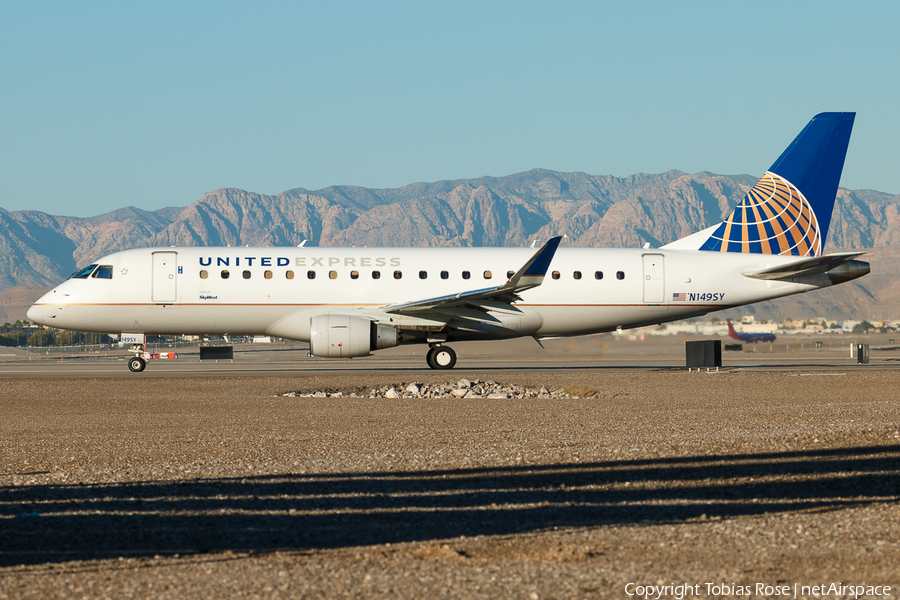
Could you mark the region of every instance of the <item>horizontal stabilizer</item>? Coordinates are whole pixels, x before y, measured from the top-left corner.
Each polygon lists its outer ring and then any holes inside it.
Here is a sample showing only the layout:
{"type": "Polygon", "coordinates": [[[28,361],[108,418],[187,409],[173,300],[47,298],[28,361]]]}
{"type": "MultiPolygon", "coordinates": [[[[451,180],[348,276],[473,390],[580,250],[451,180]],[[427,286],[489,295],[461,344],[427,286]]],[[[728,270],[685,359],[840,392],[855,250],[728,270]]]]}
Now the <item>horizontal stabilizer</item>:
{"type": "Polygon", "coordinates": [[[808,258],[758,271],[742,273],[746,277],[764,280],[789,280],[799,277],[823,274],[864,254],[863,252],[849,252],[832,254],[816,257],[808,258]]]}

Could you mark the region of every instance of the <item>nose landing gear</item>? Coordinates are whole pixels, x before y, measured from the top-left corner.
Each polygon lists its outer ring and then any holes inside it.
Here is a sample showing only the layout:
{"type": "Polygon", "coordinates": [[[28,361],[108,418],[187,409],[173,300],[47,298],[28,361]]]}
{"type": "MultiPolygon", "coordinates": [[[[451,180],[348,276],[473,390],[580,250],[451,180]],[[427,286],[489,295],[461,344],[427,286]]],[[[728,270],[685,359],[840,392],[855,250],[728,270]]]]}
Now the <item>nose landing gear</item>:
{"type": "Polygon", "coordinates": [[[148,360],[155,359],[177,359],[177,354],[173,352],[164,353],[150,352],[146,350],[145,344],[133,344],[128,350],[135,355],[128,360],[128,367],[131,372],[142,372],[145,368],[148,360]]]}
{"type": "Polygon", "coordinates": [[[430,368],[438,370],[447,370],[452,369],[455,365],[457,360],[457,356],[454,350],[448,346],[441,345],[429,348],[426,358],[426,362],[430,368]]]}

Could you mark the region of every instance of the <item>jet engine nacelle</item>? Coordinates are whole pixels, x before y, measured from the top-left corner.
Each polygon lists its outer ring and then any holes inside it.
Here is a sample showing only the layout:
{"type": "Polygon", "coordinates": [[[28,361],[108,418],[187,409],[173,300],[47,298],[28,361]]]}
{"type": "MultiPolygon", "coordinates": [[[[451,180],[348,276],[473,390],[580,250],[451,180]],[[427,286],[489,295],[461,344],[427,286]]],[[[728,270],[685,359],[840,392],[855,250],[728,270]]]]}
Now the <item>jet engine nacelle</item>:
{"type": "Polygon", "coordinates": [[[337,314],[318,315],[310,319],[310,355],[326,358],[349,358],[369,355],[374,350],[397,346],[399,342],[398,330],[392,327],[379,324],[375,321],[366,318],[337,314]]]}

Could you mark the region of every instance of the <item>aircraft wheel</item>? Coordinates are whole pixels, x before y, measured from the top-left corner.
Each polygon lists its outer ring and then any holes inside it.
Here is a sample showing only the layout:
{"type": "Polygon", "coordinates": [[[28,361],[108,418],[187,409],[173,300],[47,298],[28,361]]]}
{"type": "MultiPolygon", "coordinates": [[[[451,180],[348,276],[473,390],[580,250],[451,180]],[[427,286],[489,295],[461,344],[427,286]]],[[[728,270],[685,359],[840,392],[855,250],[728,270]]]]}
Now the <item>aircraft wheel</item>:
{"type": "Polygon", "coordinates": [[[452,369],[455,365],[457,360],[457,356],[454,350],[447,346],[440,346],[430,349],[426,357],[426,361],[431,368],[438,370],[447,370],[452,369]]]}
{"type": "Polygon", "coordinates": [[[129,369],[133,372],[141,372],[145,369],[146,361],[140,357],[134,357],[129,360],[128,365],[129,369]]]}

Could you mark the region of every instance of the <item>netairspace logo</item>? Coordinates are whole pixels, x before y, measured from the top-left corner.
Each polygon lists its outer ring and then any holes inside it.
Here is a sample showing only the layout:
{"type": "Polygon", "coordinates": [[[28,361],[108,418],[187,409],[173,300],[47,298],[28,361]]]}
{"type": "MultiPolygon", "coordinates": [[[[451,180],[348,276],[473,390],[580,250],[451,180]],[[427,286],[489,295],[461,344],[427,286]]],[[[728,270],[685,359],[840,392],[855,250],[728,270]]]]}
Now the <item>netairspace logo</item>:
{"type": "Polygon", "coordinates": [[[701,596],[716,597],[732,596],[737,597],[755,597],[796,598],[813,596],[818,597],[853,598],[868,597],[885,598],[892,597],[892,586],[852,585],[845,585],[841,583],[825,583],[816,585],[794,584],[772,585],[760,583],[742,585],[738,584],[716,583],[708,583],[697,584],[644,585],[633,583],[625,584],[625,592],[628,596],[646,599],[660,600],[664,598],[672,598],[679,600],[684,598],[701,596]]]}

